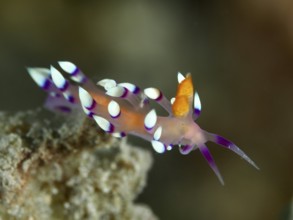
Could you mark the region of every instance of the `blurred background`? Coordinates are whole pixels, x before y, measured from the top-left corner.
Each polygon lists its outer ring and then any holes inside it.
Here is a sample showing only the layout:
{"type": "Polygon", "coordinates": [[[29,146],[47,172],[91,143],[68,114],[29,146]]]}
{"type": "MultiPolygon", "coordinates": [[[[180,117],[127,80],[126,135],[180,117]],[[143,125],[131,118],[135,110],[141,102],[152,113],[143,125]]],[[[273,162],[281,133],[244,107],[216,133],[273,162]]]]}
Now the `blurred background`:
{"type": "MultiPolygon", "coordinates": [[[[177,72],[192,72],[195,87],[199,92],[203,106],[203,110],[198,122],[203,129],[220,134],[234,141],[258,164],[261,170],[257,171],[236,155],[221,148],[214,144],[208,144],[226,183],[223,188],[198,151],[183,157],[176,149],[163,155],[154,154],[154,166],[150,173],[147,187],[137,200],[150,206],[160,219],[169,220],[183,219],[258,220],[289,219],[289,212],[293,191],[293,49],[293,5],[291,0],[207,0],[183,1],[127,0],[123,1],[61,0],[40,1],[35,0],[1,0],[0,8],[0,111],[14,111],[34,109],[42,105],[45,95],[26,74],[25,66],[41,66],[46,67],[60,60],[68,60],[74,62],[88,75],[96,81],[105,78],[113,78],[120,82],[124,81],[134,83],[143,88],[152,86],[160,88],[169,99],[174,96],[177,84],[177,72]]],[[[130,138],[131,142],[151,150],[150,143],[136,138],[130,138]]]]}

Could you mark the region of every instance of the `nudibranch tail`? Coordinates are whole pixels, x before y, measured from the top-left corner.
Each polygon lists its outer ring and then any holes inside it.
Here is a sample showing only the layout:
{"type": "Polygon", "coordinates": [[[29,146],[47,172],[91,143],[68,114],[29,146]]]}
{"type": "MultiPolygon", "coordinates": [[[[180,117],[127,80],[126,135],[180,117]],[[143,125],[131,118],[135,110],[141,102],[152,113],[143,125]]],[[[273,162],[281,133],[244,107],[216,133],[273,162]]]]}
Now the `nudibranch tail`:
{"type": "Polygon", "coordinates": [[[181,154],[186,155],[199,148],[199,150],[222,184],[225,183],[208,148],[205,143],[209,141],[216,143],[225,148],[233,151],[257,169],[257,165],[239,148],[232,142],[218,135],[206,132],[199,127],[195,122],[201,112],[201,102],[198,93],[194,89],[192,81],[191,74],[184,76],[180,73],[177,74],[178,84],[176,96],[169,101],[164,95],[161,90],[152,87],[142,90],[137,86],[128,82],[118,83],[112,79],[104,79],[95,84],[73,63],[66,61],[59,61],[59,65],[64,72],[64,74],[52,66],[49,68],[26,68],[36,84],[48,93],[48,97],[44,106],[53,111],[61,112],[65,113],[70,112],[74,109],[82,111],[90,118],[94,120],[101,129],[115,137],[121,138],[129,134],[138,136],[151,142],[153,149],[158,153],[163,153],[173,149],[175,145],[179,146],[179,150],[181,154]],[[149,100],[153,100],[162,107],[170,114],[166,117],[157,115],[156,110],[150,106],[149,100]]]}

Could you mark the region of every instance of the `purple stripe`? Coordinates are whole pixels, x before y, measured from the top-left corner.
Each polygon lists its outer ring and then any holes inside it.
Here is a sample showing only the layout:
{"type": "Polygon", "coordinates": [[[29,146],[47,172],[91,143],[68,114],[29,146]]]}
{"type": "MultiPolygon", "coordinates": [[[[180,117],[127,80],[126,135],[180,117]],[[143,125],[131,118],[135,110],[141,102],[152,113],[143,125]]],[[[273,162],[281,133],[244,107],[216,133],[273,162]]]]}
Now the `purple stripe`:
{"type": "Polygon", "coordinates": [[[74,97],[70,95],[70,96],[67,97],[67,99],[70,103],[74,103],[75,102],[75,98],[74,97]]]}
{"type": "Polygon", "coordinates": [[[199,148],[202,154],[205,158],[207,161],[209,165],[213,170],[222,184],[224,184],[224,182],[219,171],[213,158],[210,152],[209,153],[209,149],[204,145],[200,145],[202,146],[199,146],[199,148]]]}
{"type": "Polygon", "coordinates": [[[84,76],[83,75],[81,82],[79,82],[83,84],[87,82],[88,78],[84,76]]]}
{"type": "Polygon", "coordinates": [[[42,84],[42,88],[45,90],[48,90],[51,84],[51,81],[48,79],[46,79],[43,85],[42,84]]]}
{"type": "Polygon", "coordinates": [[[151,127],[150,128],[145,125],[144,126],[147,131],[151,131],[154,127],[155,126],[151,127]]]}
{"type": "Polygon", "coordinates": [[[135,88],[133,92],[134,94],[138,94],[140,92],[140,88],[136,86],[135,87],[135,88]]]}
{"type": "Polygon", "coordinates": [[[114,125],[111,123],[110,122],[110,126],[108,131],[109,133],[113,133],[115,129],[114,125]]]}
{"type": "Polygon", "coordinates": [[[149,99],[147,98],[146,97],[143,101],[144,106],[145,105],[150,103],[149,99]]]}
{"type": "Polygon", "coordinates": [[[92,112],[90,112],[86,115],[88,115],[88,117],[93,118],[94,113],[92,112]]]}
{"type": "Polygon", "coordinates": [[[126,133],[124,132],[122,132],[120,133],[121,137],[125,137],[126,135],[126,133]]]}
{"type": "Polygon", "coordinates": [[[188,145],[183,145],[182,144],[181,149],[184,154],[188,153],[192,150],[192,146],[188,145]]]}
{"type": "Polygon", "coordinates": [[[96,107],[96,103],[93,99],[91,106],[87,107],[84,107],[88,110],[92,110],[96,107]]]}
{"type": "Polygon", "coordinates": [[[156,99],[154,100],[158,102],[162,100],[163,96],[162,92],[160,91],[159,90],[160,94],[159,97],[156,99]]]}
{"type": "Polygon", "coordinates": [[[213,158],[209,151],[207,147],[200,147],[200,149],[205,158],[208,162],[210,165],[210,166],[214,167],[215,165],[213,158]]]}
{"type": "Polygon", "coordinates": [[[65,113],[70,113],[71,112],[71,108],[66,106],[59,106],[55,107],[55,109],[65,113]]]}
{"type": "Polygon", "coordinates": [[[57,93],[53,92],[55,93],[50,93],[51,96],[55,98],[59,98],[62,97],[61,94],[57,93]]]}
{"type": "Polygon", "coordinates": [[[69,86],[69,84],[65,79],[65,82],[63,86],[58,89],[62,92],[63,92],[67,90],[69,86]]]}
{"type": "Polygon", "coordinates": [[[118,118],[121,114],[121,110],[116,116],[114,116],[110,114],[110,116],[114,119],[118,118]]]}
{"type": "Polygon", "coordinates": [[[216,138],[215,142],[218,144],[228,147],[229,145],[233,145],[233,143],[221,136],[217,135],[216,135],[215,139],[216,138]]]}
{"type": "Polygon", "coordinates": [[[121,98],[125,98],[126,97],[128,93],[128,89],[127,89],[123,87],[124,91],[124,92],[121,97],[121,98]]]}
{"type": "Polygon", "coordinates": [[[78,74],[80,71],[78,67],[76,67],[74,71],[71,73],[70,74],[71,76],[75,76],[78,75],[78,74]]]}
{"type": "Polygon", "coordinates": [[[195,108],[194,110],[194,114],[197,115],[199,115],[201,111],[199,109],[195,108]]]}

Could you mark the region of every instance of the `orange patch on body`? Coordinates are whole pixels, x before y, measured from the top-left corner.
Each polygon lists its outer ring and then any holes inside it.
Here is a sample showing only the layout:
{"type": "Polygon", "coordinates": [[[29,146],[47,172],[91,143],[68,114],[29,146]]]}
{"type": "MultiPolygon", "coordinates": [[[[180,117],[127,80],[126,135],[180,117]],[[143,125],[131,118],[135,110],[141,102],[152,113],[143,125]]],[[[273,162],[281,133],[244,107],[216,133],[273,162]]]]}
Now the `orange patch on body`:
{"type": "Polygon", "coordinates": [[[179,117],[183,117],[187,115],[191,108],[193,93],[193,85],[192,81],[191,74],[187,74],[185,79],[178,85],[176,94],[175,101],[172,106],[172,111],[174,116],[179,117]]]}

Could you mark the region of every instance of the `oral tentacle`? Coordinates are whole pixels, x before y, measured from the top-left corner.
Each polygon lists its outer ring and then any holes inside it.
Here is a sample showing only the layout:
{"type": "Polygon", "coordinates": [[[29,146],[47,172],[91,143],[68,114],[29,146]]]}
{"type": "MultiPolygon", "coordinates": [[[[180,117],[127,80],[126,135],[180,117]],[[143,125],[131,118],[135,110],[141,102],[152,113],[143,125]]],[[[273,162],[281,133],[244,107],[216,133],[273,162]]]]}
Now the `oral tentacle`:
{"type": "Polygon", "coordinates": [[[201,144],[198,146],[201,153],[204,157],[218,178],[222,185],[224,185],[224,182],[219,170],[214,160],[212,155],[209,150],[205,144],[201,144]]]}
{"type": "Polygon", "coordinates": [[[206,135],[208,139],[208,140],[220,145],[221,146],[232,151],[238,155],[254,167],[258,170],[259,170],[259,168],[252,159],[249,158],[246,153],[245,153],[231,141],[219,135],[210,133],[206,133],[208,134],[206,135]]]}

